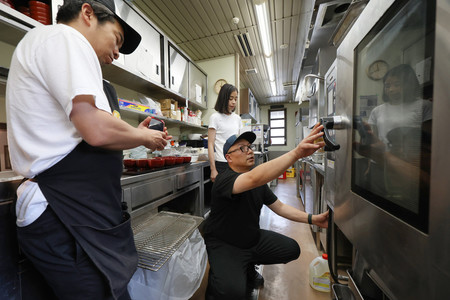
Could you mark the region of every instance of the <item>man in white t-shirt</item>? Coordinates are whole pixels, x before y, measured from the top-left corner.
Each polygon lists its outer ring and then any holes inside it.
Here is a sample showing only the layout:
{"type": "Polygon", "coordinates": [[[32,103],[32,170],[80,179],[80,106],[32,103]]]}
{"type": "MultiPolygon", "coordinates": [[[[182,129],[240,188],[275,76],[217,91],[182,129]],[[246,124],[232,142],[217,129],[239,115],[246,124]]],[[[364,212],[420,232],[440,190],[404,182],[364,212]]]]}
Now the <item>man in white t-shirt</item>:
{"type": "Polygon", "coordinates": [[[15,172],[27,178],[18,189],[16,206],[18,239],[21,250],[46,280],[58,299],[129,299],[127,284],[137,266],[137,257],[128,213],[122,208],[120,179],[122,171],[122,150],[142,145],[152,149],[163,149],[170,137],[167,133],[148,129],[149,117],[136,128],[121,120],[119,112],[110,103],[103,90],[101,64],[111,64],[121,53],[128,54],[134,51],[140,42],[140,35],[115,14],[114,0],[66,0],[58,12],[56,25],[38,27],[29,31],[18,45],[13,55],[7,84],[6,97],[8,139],[12,166],[15,172]]]}

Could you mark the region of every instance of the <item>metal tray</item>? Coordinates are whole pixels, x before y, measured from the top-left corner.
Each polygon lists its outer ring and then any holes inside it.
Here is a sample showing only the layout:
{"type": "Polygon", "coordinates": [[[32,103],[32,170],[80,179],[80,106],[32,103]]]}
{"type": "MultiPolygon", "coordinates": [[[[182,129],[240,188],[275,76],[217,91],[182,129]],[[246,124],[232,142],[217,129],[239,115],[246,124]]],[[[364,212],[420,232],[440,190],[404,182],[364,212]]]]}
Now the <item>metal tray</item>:
{"type": "Polygon", "coordinates": [[[138,224],[132,227],[136,246],[139,258],[138,266],[142,268],[154,271],[158,271],[171,256],[192,233],[202,222],[204,219],[201,217],[162,211],[155,215],[150,216],[138,224]]]}

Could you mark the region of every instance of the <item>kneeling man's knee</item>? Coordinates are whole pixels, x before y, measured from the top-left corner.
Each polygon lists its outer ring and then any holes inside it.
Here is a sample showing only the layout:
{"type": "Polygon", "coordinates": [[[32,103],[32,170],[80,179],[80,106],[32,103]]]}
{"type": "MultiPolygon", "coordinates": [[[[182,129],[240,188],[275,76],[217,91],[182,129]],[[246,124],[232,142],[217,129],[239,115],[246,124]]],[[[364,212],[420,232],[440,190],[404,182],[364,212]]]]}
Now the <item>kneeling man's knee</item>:
{"type": "Polygon", "coordinates": [[[289,248],[288,246],[289,251],[289,255],[287,257],[288,261],[290,261],[298,259],[300,255],[301,251],[299,244],[293,239],[291,239],[289,243],[289,248]]]}

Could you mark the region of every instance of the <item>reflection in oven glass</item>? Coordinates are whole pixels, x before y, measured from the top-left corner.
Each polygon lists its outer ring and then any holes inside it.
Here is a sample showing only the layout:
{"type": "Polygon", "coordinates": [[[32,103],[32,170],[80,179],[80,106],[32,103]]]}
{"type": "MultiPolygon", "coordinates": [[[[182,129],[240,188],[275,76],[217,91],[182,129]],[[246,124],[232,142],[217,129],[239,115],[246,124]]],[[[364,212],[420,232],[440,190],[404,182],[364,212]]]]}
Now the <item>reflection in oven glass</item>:
{"type": "Polygon", "coordinates": [[[432,96],[432,58],[434,50],[431,41],[434,37],[429,27],[431,23],[425,10],[426,1],[409,1],[397,14],[386,19],[386,26],[373,29],[356,49],[356,74],[353,125],[352,189],[366,199],[413,224],[420,223],[427,212],[429,193],[431,146],[432,96]]]}

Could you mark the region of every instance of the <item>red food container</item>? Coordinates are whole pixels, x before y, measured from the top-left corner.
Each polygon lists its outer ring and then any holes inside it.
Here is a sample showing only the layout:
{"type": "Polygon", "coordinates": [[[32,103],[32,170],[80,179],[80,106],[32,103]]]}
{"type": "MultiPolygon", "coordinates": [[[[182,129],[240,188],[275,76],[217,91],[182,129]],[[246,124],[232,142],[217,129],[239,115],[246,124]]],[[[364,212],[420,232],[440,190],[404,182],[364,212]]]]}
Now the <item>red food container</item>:
{"type": "Polygon", "coordinates": [[[30,12],[41,13],[50,15],[50,10],[49,8],[45,8],[40,6],[31,5],[28,9],[30,12]]]}
{"type": "Polygon", "coordinates": [[[50,10],[50,6],[48,4],[38,1],[29,1],[28,3],[30,8],[35,7],[40,7],[45,9],[50,10]]]}
{"type": "Polygon", "coordinates": [[[149,168],[154,168],[153,163],[153,159],[147,159],[147,164],[149,168]]]}
{"type": "Polygon", "coordinates": [[[37,19],[37,18],[49,20],[50,22],[51,18],[51,17],[49,13],[45,13],[37,11],[35,11],[31,10],[30,13],[32,17],[32,18],[37,19]]]}
{"type": "Polygon", "coordinates": [[[182,157],[175,157],[175,163],[178,164],[182,164],[184,162],[184,158],[182,157]]]}
{"type": "Polygon", "coordinates": [[[164,157],[165,163],[165,165],[169,166],[170,165],[174,165],[176,161],[175,162],[175,157],[171,157],[167,156],[169,157],[164,157]]]}
{"type": "Polygon", "coordinates": [[[127,168],[132,168],[136,166],[136,160],[132,159],[125,159],[124,158],[123,163],[126,169],[127,168]]]}
{"type": "Polygon", "coordinates": [[[191,161],[191,157],[189,156],[185,156],[187,157],[183,157],[184,161],[184,163],[189,163],[191,161]]]}
{"type": "Polygon", "coordinates": [[[158,168],[159,167],[163,167],[165,164],[165,159],[158,157],[152,159],[152,167],[158,168]]]}
{"type": "Polygon", "coordinates": [[[137,162],[136,163],[137,167],[142,168],[147,168],[148,166],[148,160],[146,159],[139,159],[135,161],[137,162]]]}

